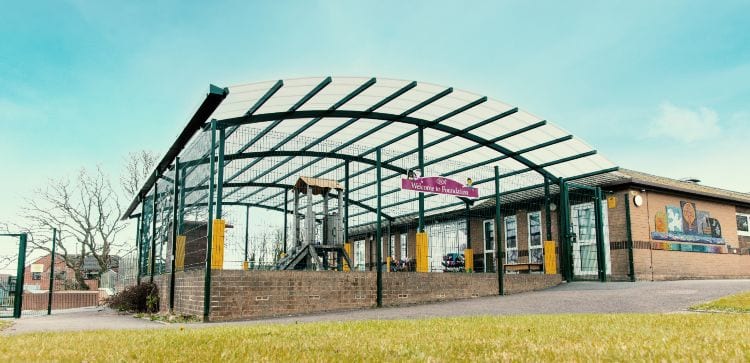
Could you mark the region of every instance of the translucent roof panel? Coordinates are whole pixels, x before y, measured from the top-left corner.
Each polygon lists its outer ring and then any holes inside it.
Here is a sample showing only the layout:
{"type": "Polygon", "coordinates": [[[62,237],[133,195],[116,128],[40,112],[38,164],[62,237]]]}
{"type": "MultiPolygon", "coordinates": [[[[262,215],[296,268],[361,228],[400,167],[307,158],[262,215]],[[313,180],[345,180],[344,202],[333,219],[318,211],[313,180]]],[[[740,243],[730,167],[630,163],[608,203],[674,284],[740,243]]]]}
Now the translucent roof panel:
{"type": "MultiPolygon", "coordinates": [[[[225,129],[225,202],[245,203],[272,208],[283,208],[283,192],[300,176],[319,177],[349,182],[350,199],[363,216],[371,214],[376,205],[376,150],[381,149],[382,172],[381,194],[385,212],[393,217],[405,217],[414,212],[416,195],[400,192],[400,180],[408,170],[419,166],[419,133],[423,135],[424,174],[464,180],[471,177],[484,197],[493,192],[494,166],[500,167],[505,190],[514,189],[528,190],[546,178],[555,182],[560,178],[588,177],[610,172],[616,167],[584,142],[553,123],[514,106],[479,94],[441,85],[405,80],[364,77],[313,77],[267,81],[231,86],[226,89],[224,99],[210,112],[202,128],[194,130],[190,141],[172,148],[178,150],[181,162],[190,163],[186,184],[192,189],[188,198],[196,204],[206,199],[209,156],[212,152],[209,121],[215,119],[219,129],[225,129]]],[[[428,194],[426,209],[451,210],[457,198],[428,194]]]]}

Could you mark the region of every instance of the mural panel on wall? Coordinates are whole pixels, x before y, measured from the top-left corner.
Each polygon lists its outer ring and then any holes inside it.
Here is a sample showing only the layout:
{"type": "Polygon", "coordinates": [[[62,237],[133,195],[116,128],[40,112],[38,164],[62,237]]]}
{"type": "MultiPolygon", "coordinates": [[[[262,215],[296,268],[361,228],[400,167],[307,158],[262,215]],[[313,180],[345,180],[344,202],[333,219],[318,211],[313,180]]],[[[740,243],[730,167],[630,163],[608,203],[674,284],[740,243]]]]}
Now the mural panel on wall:
{"type": "Polygon", "coordinates": [[[680,201],[680,206],[666,206],[664,211],[657,211],[654,217],[655,230],[651,234],[652,239],[658,240],[713,244],[724,244],[719,221],[711,217],[709,211],[698,210],[694,202],[680,201]]]}

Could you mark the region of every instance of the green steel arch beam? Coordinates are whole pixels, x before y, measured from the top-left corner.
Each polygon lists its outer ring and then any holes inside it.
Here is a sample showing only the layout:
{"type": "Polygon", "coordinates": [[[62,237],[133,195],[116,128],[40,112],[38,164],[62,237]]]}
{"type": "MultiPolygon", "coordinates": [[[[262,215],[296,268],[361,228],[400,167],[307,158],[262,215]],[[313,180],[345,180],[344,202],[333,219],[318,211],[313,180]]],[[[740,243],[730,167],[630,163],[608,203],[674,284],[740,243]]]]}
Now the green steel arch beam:
{"type": "Polygon", "coordinates": [[[514,155],[514,152],[504,147],[498,145],[489,140],[469,132],[465,132],[456,128],[442,124],[418,118],[387,113],[344,110],[307,110],[303,111],[281,112],[253,115],[245,117],[232,118],[218,121],[218,127],[227,127],[264,122],[282,119],[303,119],[320,117],[337,118],[351,118],[370,119],[410,124],[418,127],[432,129],[440,131],[466,139],[480,145],[485,146],[498,152],[505,155],[513,155],[512,158],[544,176],[554,182],[559,181],[559,178],[528,159],[520,155],[514,155]]]}

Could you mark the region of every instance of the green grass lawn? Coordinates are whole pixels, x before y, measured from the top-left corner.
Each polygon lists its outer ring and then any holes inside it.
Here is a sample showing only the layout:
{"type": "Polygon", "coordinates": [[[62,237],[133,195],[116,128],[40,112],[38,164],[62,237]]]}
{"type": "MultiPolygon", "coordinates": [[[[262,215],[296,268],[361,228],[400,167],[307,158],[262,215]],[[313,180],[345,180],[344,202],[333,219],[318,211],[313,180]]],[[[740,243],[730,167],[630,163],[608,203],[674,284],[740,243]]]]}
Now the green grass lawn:
{"type": "Polygon", "coordinates": [[[601,314],[597,315],[538,315],[503,317],[444,318],[423,320],[367,321],[336,323],[311,323],[307,324],[242,326],[129,331],[99,331],[68,333],[41,333],[3,337],[3,343],[0,347],[0,361],[227,361],[494,361],[589,361],[593,360],[638,361],[668,360],[733,361],[750,361],[750,315],[722,314],[601,314]]]}
{"type": "Polygon", "coordinates": [[[0,319],[0,331],[1,331],[11,325],[12,322],[4,319],[0,319]]]}
{"type": "Polygon", "coordinates": [[[692,310],[726,311],[727,312],[750,312],[750,292],[746,292],[733,295],[731,295],[706,303],[691,307],[692,310]]]}

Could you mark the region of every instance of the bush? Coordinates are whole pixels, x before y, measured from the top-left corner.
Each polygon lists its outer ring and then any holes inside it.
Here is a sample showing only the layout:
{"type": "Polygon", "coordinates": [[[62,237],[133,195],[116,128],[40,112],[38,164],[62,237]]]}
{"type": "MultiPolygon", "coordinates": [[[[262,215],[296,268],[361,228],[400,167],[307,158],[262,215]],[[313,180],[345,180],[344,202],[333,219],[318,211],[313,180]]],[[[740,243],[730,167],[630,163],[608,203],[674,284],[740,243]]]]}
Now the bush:
{"type": "Polygon", "coordinates": [[[137,313],[154,313],[159,311],[159,295],[157,285],[152,283],[141,283],[140,285],[132,286],[127,288],[108,299],[107,304],[111,308],[121,311],[125,311],[137,313]]]}

